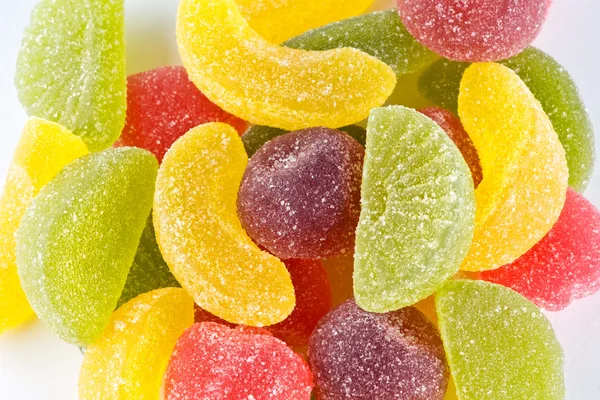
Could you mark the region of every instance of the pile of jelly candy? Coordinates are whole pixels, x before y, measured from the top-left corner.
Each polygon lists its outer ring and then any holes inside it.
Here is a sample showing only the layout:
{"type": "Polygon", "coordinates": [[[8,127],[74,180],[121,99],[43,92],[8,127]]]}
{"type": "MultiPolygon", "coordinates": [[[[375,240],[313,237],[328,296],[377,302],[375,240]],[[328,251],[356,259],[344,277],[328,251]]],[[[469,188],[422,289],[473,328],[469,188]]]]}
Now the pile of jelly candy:
{"type": "Polygon", "coordinates": [[[80,399],[124,399],[387,400],[498,399],[559,400],[565,397],[562,349],[541,308],[555,312],[600,289],[600,213],[582,194],[589,182],[594,162],[593,128],[572,78],[553,58],[530,45],[540,30],[552,1],[397,0],[397,9],[366,13],[370,0],[180,0],[176,33],[183,66],[168,66],[126,77],[123,0],[39,0],[23,38],[15,81],[21,103],[30,116],[13,158],[0,203],[0,334],[36,317],[59,337],[83,350],[79,390],[80,399]]]}

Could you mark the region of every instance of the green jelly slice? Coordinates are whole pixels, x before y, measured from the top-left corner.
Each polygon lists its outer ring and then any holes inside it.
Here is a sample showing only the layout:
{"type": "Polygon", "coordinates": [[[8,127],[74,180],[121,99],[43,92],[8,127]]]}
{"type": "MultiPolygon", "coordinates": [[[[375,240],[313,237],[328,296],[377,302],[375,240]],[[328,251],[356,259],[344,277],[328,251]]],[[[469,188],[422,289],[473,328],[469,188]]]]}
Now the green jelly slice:
{"type": "Polygon", "coordinates": [[[92,154],[81,158],[68,165],[47,185],[43,188],[27,210],[17,233],[17,265],[24,291],[38,317],[63,340],[82,347],[90,344],[101,335],[122,292],[151,209],[158,164],[154,156],[145,150],[125,147],[92,154]]]}
{"type": "Polygon", "coordinates": [[[440,126],[415,110],[399,106],[372,109],[368,122],[366,150],[362,186],[362,209],[356,235],[354,282],[354,292],[357,304],[367,311],[383,313],[411,305],[433,294],[449,278],[456,273],[471,244],[473,234],[475,202],[473,181],[469,169],[460,152],[440,126]]]}
{"type": "Polygon", "coordinates": [[[15,81],[20,101],[29,114],[62,124],[81,138],[92,152],[109,148],[119,136],[124,125],[126,112],[126,82],[124,28],[124,0],[42,0],[32,12],[29,24],[24,33],[18,59],[15,81]]]}
{"type": "Polygon", "coordinates": [[[436,294],[436,306],[439,326],[451,372],[457,388],[457,395],[460,400],[504,399],[555,400],[565,399],[562,349],[547,318],[534,304],[510,289],[483,281],[451,280],[436,294]]]}

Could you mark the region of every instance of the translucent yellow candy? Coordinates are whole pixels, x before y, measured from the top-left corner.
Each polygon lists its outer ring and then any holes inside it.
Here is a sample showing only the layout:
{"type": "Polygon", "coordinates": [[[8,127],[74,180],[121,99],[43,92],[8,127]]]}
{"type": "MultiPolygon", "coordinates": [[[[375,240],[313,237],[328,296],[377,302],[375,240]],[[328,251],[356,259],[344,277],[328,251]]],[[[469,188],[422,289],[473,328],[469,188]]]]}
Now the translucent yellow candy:
{"type": "Polygon", "coordinates": [[[0,198],[0,333],[19,325],[32,316],[33,312],[21,287],[16,265],[15,251],[16,247],[15,234],[27,207],[43,186],[49,181],[67,164],[79,157],[85,155],[88,151],[82,140],[60,125],[33,117],[26,125],[10,167],[3,194],[0,198]]]}
{"type": "Polygon", "coordinates": [[[494,269],[513,261],[526,252],[546,234],[555,223],[563,207],[566,195],[568,172],[565,153],[549,119],[527,87],[513,71],[501,65],[492,63],[481,63],[470,66],[465,72],[461,82],[459,98],[459,115],[478,152],[482,164],[483,179],[476,191],[476,225],[473,243],[460,269],[471,271],[494,269]]]}
{"type": "Polygon", "coordinates": [[[320,52],[291,49],[275,45],[264,39],[249,26],[233,0],[183,0],[179,7],[177,26],[178,45],[182,59],[191,79],[208,98],[225,110],[252,123],[290,130],[294,130],[317,126],[335,128],[355,123],[367,117],[371,109],[383,104],[394,88],[396,80],[393,70],[381,61],[356,49],[344,48],[320,52]]]}
{"type": "Polygon", "coordinates": [[[181,288],[165,288],[143,294],[133,299],[114,312],[102,337],[86,349],[79,380],[79,396],[80,400],[159,399],[163,377],[171,354],[179,337],[194,321],[194,308],[193,301],[181,288]]]}
{"type": "Polygon", "coordinates": [[[295,305],[294,291],[289,273],[282,262],[275,257],[259,249],[246,234],[237,216],[236,198],[247,162],[247,156],[239,135],[231,126],[220,123],[210,123],[194,128],[175,143],[165,157],[159,171],[156,188],[153,214],[157,240],[165,260],[182,287],[190,293],[198,305],[213,314],[232,323],[254,326],[272,325],[283,320],[291,313],[295,305]]]}

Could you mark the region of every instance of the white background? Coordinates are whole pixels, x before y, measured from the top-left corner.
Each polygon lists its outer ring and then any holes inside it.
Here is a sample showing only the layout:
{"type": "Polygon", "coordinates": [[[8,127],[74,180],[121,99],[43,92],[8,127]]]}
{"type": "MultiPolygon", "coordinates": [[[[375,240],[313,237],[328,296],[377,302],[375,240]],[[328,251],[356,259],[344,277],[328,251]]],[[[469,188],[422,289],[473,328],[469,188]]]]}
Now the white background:
{"type": "MultiPolygon", "coordinates": [[[[77,348],[63,343],[38,323],[34,322],[0,337],[0,400],[43,399],[69,400],[77,398],[77,385],[78,371],[82,356],[77,348]]],[[[594,124],[600,130],[600,0],[555,0],[547,22],[535,44],[556,58],[573,76],[591,113],[594,124]]],[[[600,400],[600,294],[575,302],[565,312],[548,313],[566,353],[566,380],[569,400],[600,400]]],[[[21,34],[36,0],[1,0],[0,13],[0,180],[2,183],[26,118],[17,99],[13,85],[14,67],[21,34]]],[[[177,0],[127,0],[127,18],[128,69],[130,73],[178,62],[174,33],[177,0]]],[[[600,208],[600,169],[599,167],[586,194],[600,208]]],[[[376,1],[376,8],[390,8],[393,1],[376,1]]],[[[595,136],[600,145],[600,133],[595,136]]]]}

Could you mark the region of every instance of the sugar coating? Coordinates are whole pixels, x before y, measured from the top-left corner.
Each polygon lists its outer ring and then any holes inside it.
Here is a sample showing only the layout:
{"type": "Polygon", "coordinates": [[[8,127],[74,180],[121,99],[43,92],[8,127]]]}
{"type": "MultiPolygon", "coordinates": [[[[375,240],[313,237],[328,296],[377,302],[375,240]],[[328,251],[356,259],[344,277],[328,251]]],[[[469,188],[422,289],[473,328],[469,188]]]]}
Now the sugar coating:
{"type": "Polygon", "coordinates": [[[563,400],[565,395],[562,350],[549,322],[542,312],[533,304],[520,295],[505,287],[481,281],[450,280],[436,295],[436,305],[440,330],[452,376],[456,385],[459,400],[504,399],[514,398],[537,400],[563,400]]]}
{"type": "Polygon", "coordinates": [[[231,126],[221,123],[208,123],[193,129],[176,141],[165,157],[158,174],[153,214],[157,240],[164,259],[179,282],[202,308],[229,322],[253,326],[271,325],[285,319],[292,311],[295,304],[294,291],[290,275],[280,260],[257,247],[243,229],[237,216],[236,205],[237,194],[247,163],[247,157],[239,135],[231,126]]]}
{"type": "Polygon", "coordinates": [[[170,361],[165,378],[165,400],[186,399],[212,399],[216,400],[235,399],[278,400],[309,400],[313,384],[312,374],[304,361],[281,341],[271,336],[244,329],[234,329],[214,323],[197,323],[187,330],[178,341],[170,361]]]}
{"type": "Polygon", "coordinates": [[[28,206],[41,189],[45,185],[67,164],[88,152],[84,143],[76,136],[60,125],[37,118],[31,118],[26,124],[9,169],[7,180],[0,198],[0,334],[9,329],[18,326],[34,315],[21,286],[16,261],[16,243],[15,234],[28,206]]]}
{"type": "Polygon", "coordinates": [[[319,127],[289,133],[273,139],[260,148],[249,161],[239,190],[237,204],[239,216],[243,226],[253,240],[279,258],[288,259],[294,258],[311,259],[328,258],[353,251],[355,231],[360,212],[360,190],[364,151],[363,147],[348,135],[332,129],[319,127]]]}
{"type": "Polygon", "coordinates": [[[172,352],[178,339],[184,331],[194,323],[194,301],[180,288],[165,288],[143,294],[131,300],[114,312],[106,329],[100,338],[86,349],[79,377],[79,399],[84,400],[96,399],[100,400],[115,399],[159,399],[164,375],[172,352]]]}
{"type": "Polygon", "coordinates": [[[482,279],[509,287],[518,292],[540,307],[554,311],[562,310],[574,300],[588,296],[596,292],[600,287],[600,212],[580,194],[569,188],[564,207],[557,222],[544,238],[517,260],[496,270],[483,272],[482,279]]]}
{"type": "Polygon", "coordinates": [[[468,167],[458,149],[439,125],[417,111],[399,106],[373,109],[369,118],[362,190],[362,209],[356,235],[354,275],[354,292],[357,304],[365,310],[373,312],[388,312],[410,305],[429,296],[457,271],[471,243],[473,233],[475,205],[473,183],[468,167]]]}
{"type": "MultiPolygon", "coordinates": [[[[514,70],[528,87],[539,102],[551,121],[565,151],[569,169],[569,186],[582,193],[588,185],[593,170],[595,154],[593,126],[575,83],[565,69],[549,55],[534,47],[529,47],[516,56],[499,62],[514,70]]],[[[429,66],[420,79],[419,88],[424,95],[435,103],[456,113],[460,81],[465,70],[471,64],[440,60],[429,66]]]]}
{"type": "Polygon", "coordinates": [[[363,311],[351,299],[330,313],[321,320],[311,338],[309,346],[309,359],[320,399],[325,400],[359,400],[382,399],[439,400],[444,398],[449,376],[449,372],[441,339],[435,327],[423,314],[413,307],[409,307],[385,314],[376,314],[363,311]]]}
{"type": "Polygon", "coordinates": [[[43,188],[28,208],[17,233],[17,265],[23,288],[35,312],[45,325],[65,341],[81,346],[89,345],[101,336],[121,294],[151,207],[158,164],[154,156],[145,150],[132,148],[119,148],[88,155],[71,163],[43,188]]]}
{"type": "Polygon", "coordinates": [[[381,105],[391,93],[396,83],[395,74],[386,64],[358,50],[347,48],[318,52],[289,49],[269,43],[252,30],[239,11],[233,0],[184,0],[180,3],[177,21],[177,35],[180,54],[191,79],[208,98],[225,110],[251,123],[270,126],[288,130],[294,130],[317,126],[338,127],[355,123],[365,118],[371,108],[381,105]]]}
{"type": "Polygon", "coordinates": [[[427,116],[439,125],[448,135],[460,151],[469,167],[474,183],[476,189],[482,179],[481,167],[479,157],[475,148],[470,138],[464,129],[459,118],[450,111],[437,107],[427,107],[418,111],[427,116]]]}
{"type": "Polygon", "coordinates": [[[336,307],[347,300],[353,297],[353,279],[354,259],[353,254],[346,254],[336,257],[322,260],[323,267],[325,268],[331,286],[332,296],[332,306],[336,307]]]}
{"type": "Polygon", "coordinates": [[[247,126],[246,122],[224,111],[214,104],[203,95],[189,79],[187,73],[182,66],[159,68],[130,76],[127,81],[128,102],[126,123],[118,143],[122,146],[133,146],[143,148],[153,153],[160,162],[166,152],[176,140],[191,129],[201,124],[211,122],[224,122],[234,127],[240,134],[244,132],[247,126]]]}
{"type": "Polygon", "coordinates": [[[405,28],[396,10],[386,10],[363,15],[353,18],[337,22],[306,32],[283,43],[283,46],[306,50],[327,50],[346,47],[351,47],[362,51],[373,56],[387,64],[392,68],[398,77],[404,74],[416,72],[436,60],[437,55],[432,52],[418,42],[405,28]]]}
{"type": "Polygon", "coordinates": [[[41,0],[32,12],[29,24],[24,33],[17,63],[15,82],[20,100],[29,115],[41,117],[59,123],[81,137],[91,152],[109,148],[119,136],[124,125],[126,108],[126,86],[123,0],[90,0],[82,2],[75,0],[41,0]]]}
{"type": "Polygon", "coordinates": [[[128,274],[126,283],[117,304],[117,308],[141,294],[163,288],[176,288],[180,287],[163,258],[155,238],[155,233],[151,215],[148,219],[140,240],[135,257],[128,274]]]}
{"type": "Polygon", "coordinates": [[[551,0],[507,0],[503,1],[491,0],[441,0],[433,1],[411,0],[398,0],[398,10],[407,29],[424,45],[438,54],[451,60],[476,62],[501,60],[515,55],[527,47],[537,36],[550,8],[551,0]]]}
{"type": "Polygon", "coordinates": [[[330,0],[326,1],[320,0],[306,0],[301,2],[290,0],[235,0],[242,14],[252,28],[267,41],[278,44],[285,40],[307,31],[330,23],[359,15],[367,9],[374,0],[330,0]]]}
{"type": "Polygon", "coordinates": [[[492,63],[472,64],[465,72],[461,82],[459,100],[459,116],[479,155],[484,177],[476,191],[476,226],[472,245],[460,269],[471,271],[477,271],[494,269],[515,260],[541,240],[552,227],[558,218],[564,204],[567,189],[568,169],[564,151],[550,121],[538,102],[520,78],[507,67],[492,63]]]}

